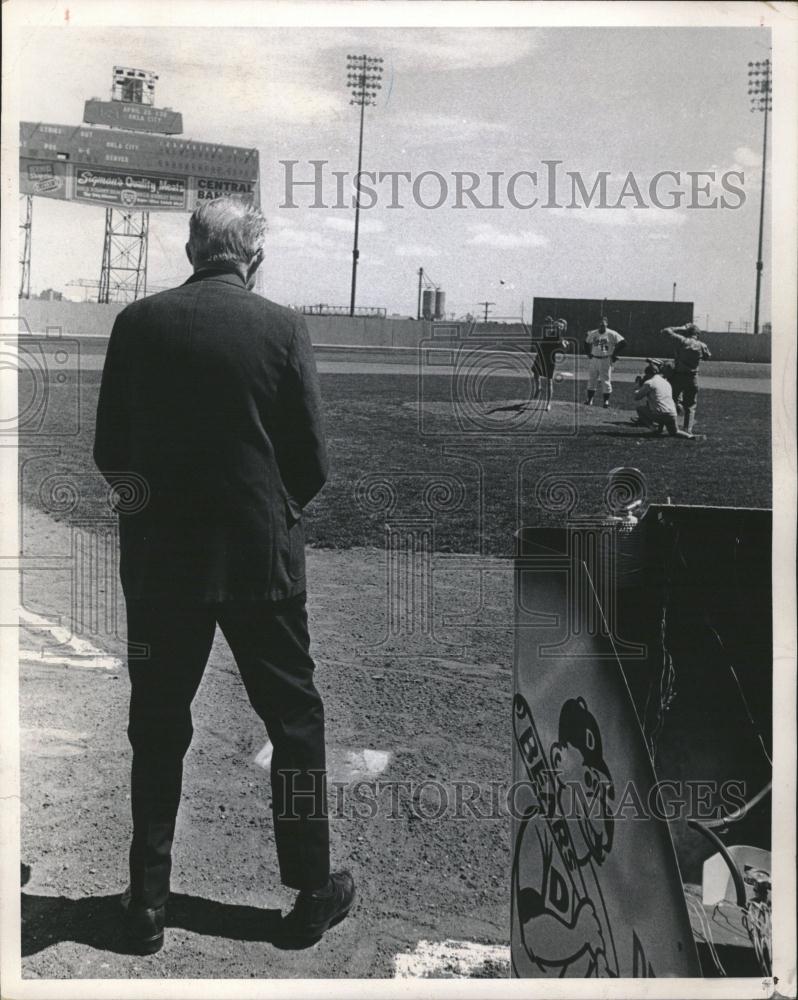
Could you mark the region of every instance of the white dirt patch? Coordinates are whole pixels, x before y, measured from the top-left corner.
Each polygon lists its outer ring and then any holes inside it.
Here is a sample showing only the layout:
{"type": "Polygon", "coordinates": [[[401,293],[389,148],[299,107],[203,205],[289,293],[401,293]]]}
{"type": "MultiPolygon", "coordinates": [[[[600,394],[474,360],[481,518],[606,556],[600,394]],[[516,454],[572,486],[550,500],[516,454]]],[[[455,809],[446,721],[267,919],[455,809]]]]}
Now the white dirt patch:
{"type": "Polygon", "coordinates": [[[399,954],[395,958],[395,978],[495,978],[504,974],[509,977],[510,959],[510,948],[505,946],[480,944],[475,942],[448,940],[437,942],[420,940],[412,952],[399,954]]]}

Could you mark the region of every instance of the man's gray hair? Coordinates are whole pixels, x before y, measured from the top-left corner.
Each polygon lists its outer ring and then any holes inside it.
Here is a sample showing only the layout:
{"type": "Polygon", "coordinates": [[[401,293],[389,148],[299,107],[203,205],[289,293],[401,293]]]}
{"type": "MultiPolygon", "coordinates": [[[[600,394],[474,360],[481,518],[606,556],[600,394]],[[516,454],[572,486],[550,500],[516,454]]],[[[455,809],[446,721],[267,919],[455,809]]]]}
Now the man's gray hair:
{"type": "Polygon", "coordinates": [[[189,241],[194,263],[248,263],[258,250],[262,248],[267,226],[265,218],[259,209],[237,197],[223,196],[203,203],[195,209],[190,219],[190,232],[189,241]]]}

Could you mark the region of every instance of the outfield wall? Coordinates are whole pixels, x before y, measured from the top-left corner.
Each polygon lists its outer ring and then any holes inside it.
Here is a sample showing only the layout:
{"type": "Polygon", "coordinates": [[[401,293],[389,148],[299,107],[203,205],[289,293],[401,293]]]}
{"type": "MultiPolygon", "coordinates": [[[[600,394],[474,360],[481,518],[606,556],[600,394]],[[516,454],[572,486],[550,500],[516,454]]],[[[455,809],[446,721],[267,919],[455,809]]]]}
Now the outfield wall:
{"type": "MultiPolygon", "coordinates": [[[[116,315],[125,307],[120,303],[107,304],[81,303],[53,300],[19,299],[19,317],[27,322],[30,332],[41,333],[60,331],[63,336],[109,336],[116,315]]],[[[20,328],[24,330],[24,325],[20,322],[20,328]]]]}
{"type": "MultiPolygon", "coordinates": [[[[701,332],[700,338],[707,344],[715,359],[721,361],[770,363],[771,359],[771,334],[754,335],[719,331],[701,332]]],[[[628,333],[620,330],[628,341],[627,355],[638,357],[660,357],[665,358],[673,356],[673,339],[657,331],[628,333]]],[[[526,336],[528,328],[519,323],[509,324],[488,323],[476,325],[474,335],[492,338],[526,336]]]]}
{"type": "MultiPolygon", "coordinates": [[[[312,342],[317,344],[416,348],[420,340],[431,336],[431,323],[406,319],[336,316],[316,316],[308,315],[306,319],[312,342]]],[[[19,315],[26,321],[31,332],[46,333],[48,329],[60,329],[63,336],[109,336],[116,315],[125,307],[123,303],[97,304],[53,300],[19,299],[19,315]]]]}
{"type": "MultiPolygon", "coordinates": [[[[771,334],[753,335],[738,333],[707,331],[699,336],[707,344],[715,360],[753,362],[771,362],[771,334]]],[[[629,335],[629,349],[627,353],[648,357],[670,357],[673,353],[673,339],[658,332],[629,335]]]]}
{"type": "MultiPolygon", "coordinates": [[[[349,345],[363,347],[393,347],[416,348],[420,341],[432,337],[431,322],[406,319],[336,316],[305,316],[312,342],[317,345],[349,345]]],[[[49,329],[60,329],[64,336],[108,336],[116,316],[124,307],[121,303],[105,304],[20,299],[19,313],[32,332],[45,333],[49,329]]],[[[716,360],[769,363],[771,359],[771,338],[768,333],[757,336],[738,333],[708,332],[702,335],[716,360]]],[[[658,333],[639,333],[629,335],[628,355],[666,357],[673,355],[671,339],[658,333]]],[[[473,331],[474,337],[496,337],[499,343],[502,336],[516,339],[528,337],[528,328],[519,324],[478,324],[473,331]]]]}

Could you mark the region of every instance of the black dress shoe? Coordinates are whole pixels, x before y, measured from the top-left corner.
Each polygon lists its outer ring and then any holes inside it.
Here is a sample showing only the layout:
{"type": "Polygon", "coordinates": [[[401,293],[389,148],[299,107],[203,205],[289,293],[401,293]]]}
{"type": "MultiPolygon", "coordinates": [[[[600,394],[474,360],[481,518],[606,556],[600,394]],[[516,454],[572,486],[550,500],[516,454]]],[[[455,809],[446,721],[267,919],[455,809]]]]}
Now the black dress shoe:
{"type": "Polygon", "coordinates": [[[286,945],[297,947],[307,947],[317,942],[329,928],[339,923],[347,916],[355,897],[354,880],[348,871],[332,873],[328,890],[316,892],[304,891],[300,892],[292,910],[283,920],[279,936],[286,945]]]}
{"type": "Polygon", "coordinates": [[[132,903],[130,886],[128,886],[121,896],[120,901],[124,914],[124,923],[126,935],[136,953],[144,955],[154,954],[163,947],[164,939],[165,906],[150,908],[132,903]]]}

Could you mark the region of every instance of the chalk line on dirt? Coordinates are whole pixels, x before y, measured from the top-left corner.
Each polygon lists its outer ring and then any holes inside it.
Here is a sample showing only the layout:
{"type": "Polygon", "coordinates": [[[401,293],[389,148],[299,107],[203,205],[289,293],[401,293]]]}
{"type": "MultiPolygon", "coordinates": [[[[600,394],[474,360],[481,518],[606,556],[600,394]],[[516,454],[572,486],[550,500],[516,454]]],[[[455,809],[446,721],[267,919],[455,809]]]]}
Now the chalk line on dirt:
{"type": "Polygon", "coordinates": [[[86,669],[119,670],[123,665],[118,658],[108,655],[87,640],[73,634],[67,627],[60,625],[45,617],[20,606],[19,611],[19,621],[24,630],[24,635],[37,645],[41,632],[48,641],[34,649],[27,645],[20,648],[19,658],[20,662],[72,667],[86,669]],[[51,642],[53,647],[52,652],[48,647],[51,642]],[[32,634],[32,630],[36,630],[37,635],[32,634]]]}

